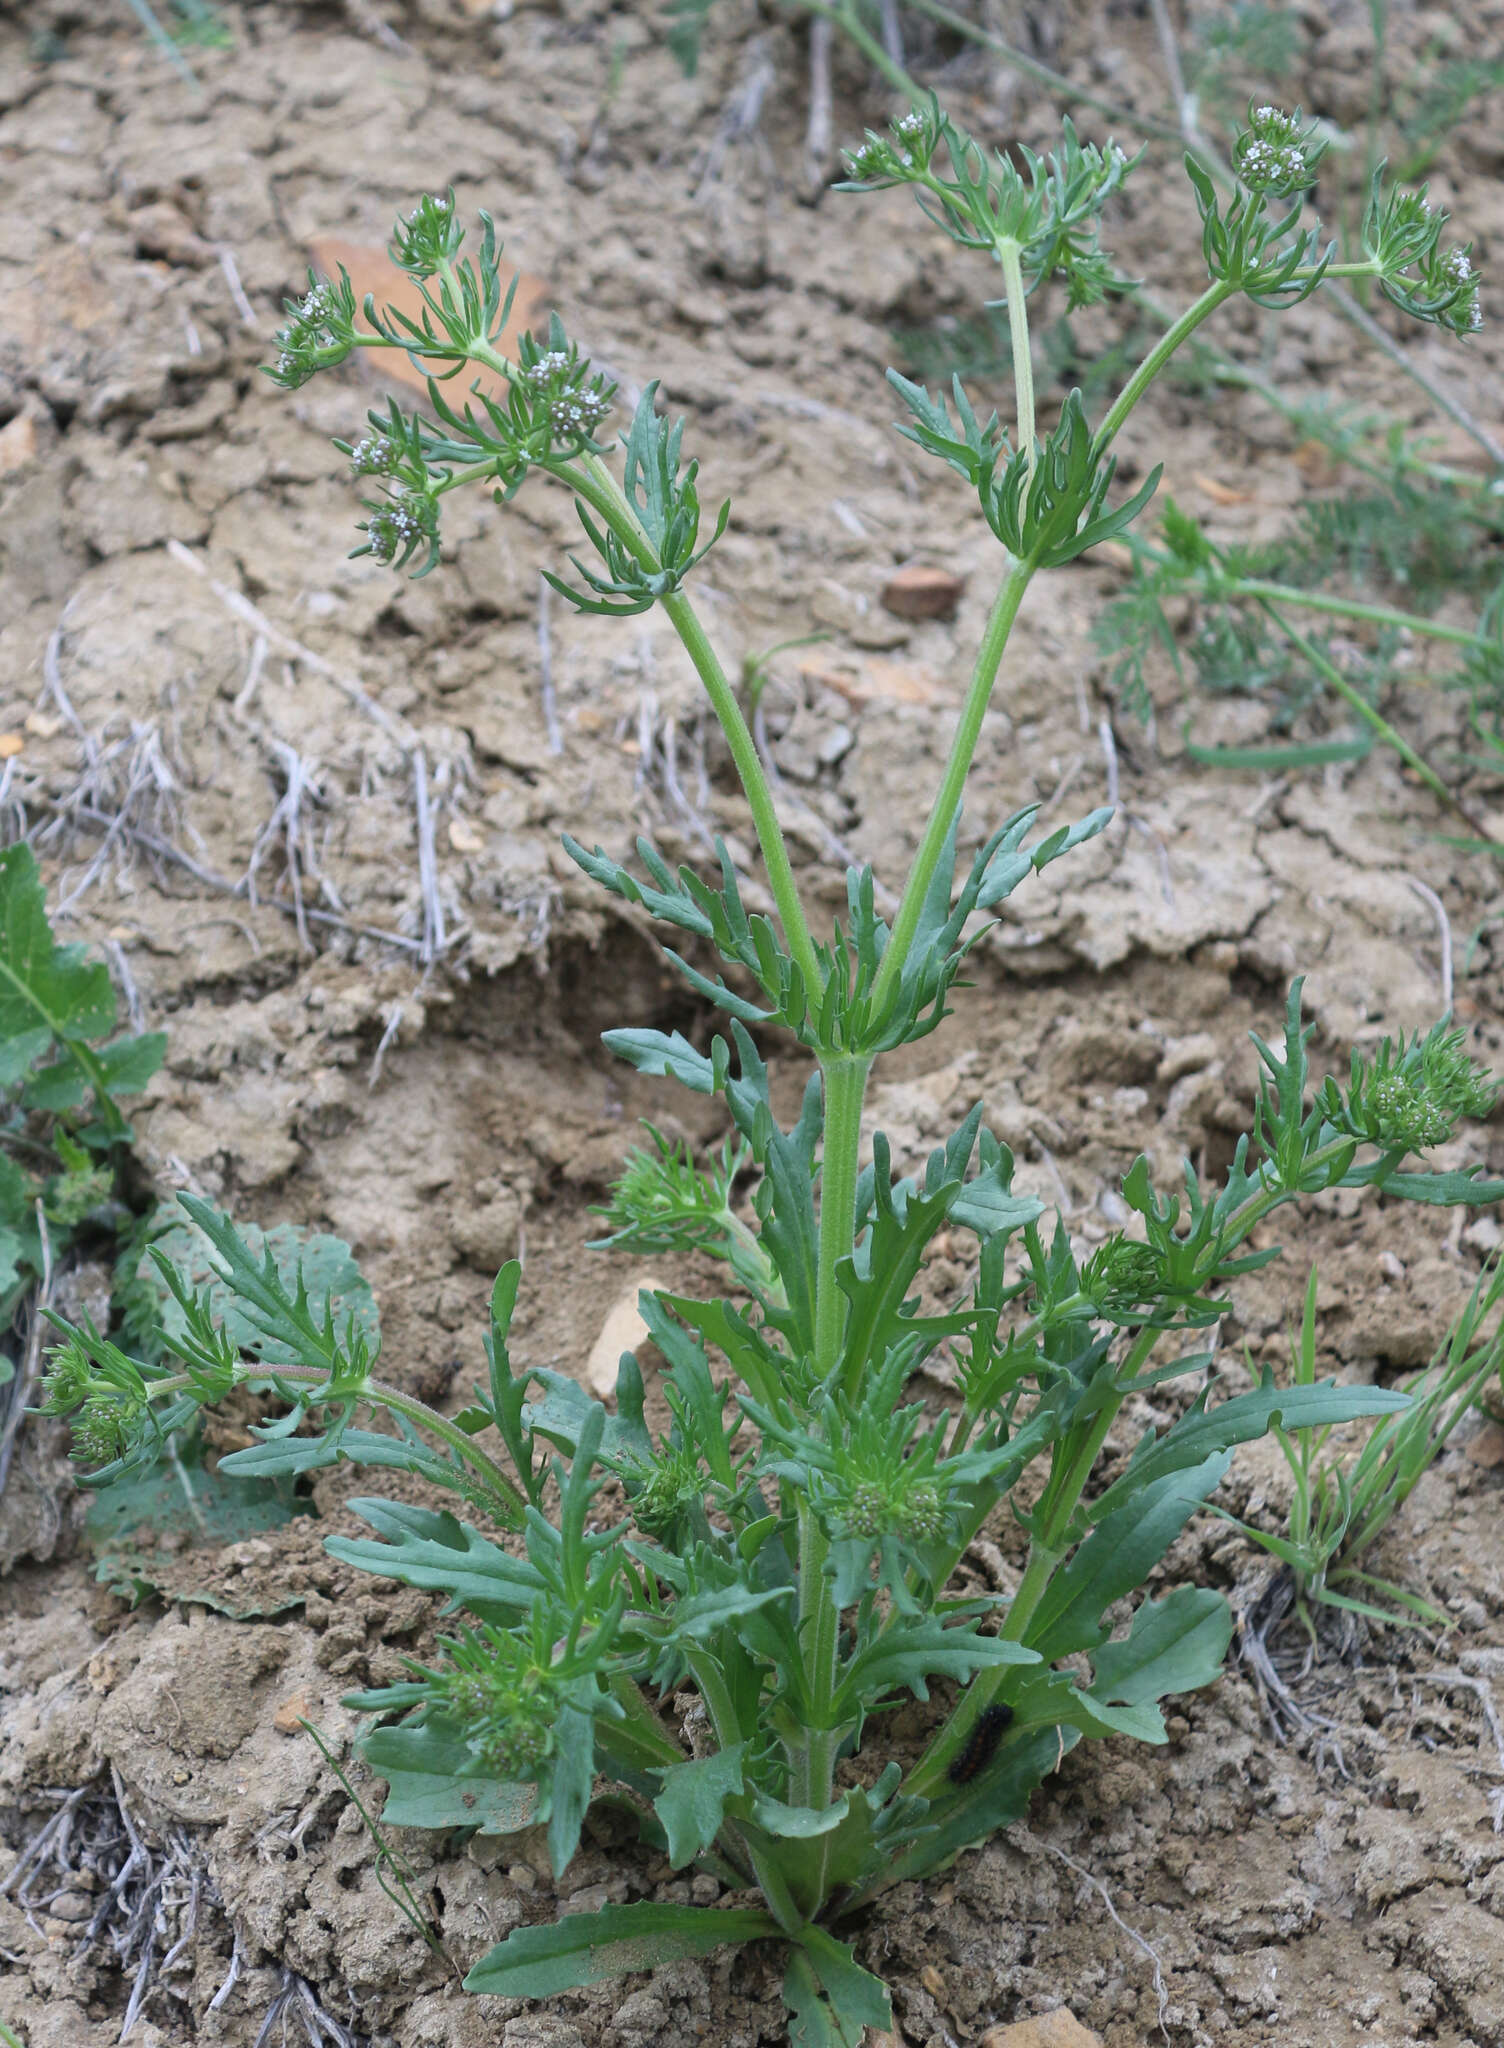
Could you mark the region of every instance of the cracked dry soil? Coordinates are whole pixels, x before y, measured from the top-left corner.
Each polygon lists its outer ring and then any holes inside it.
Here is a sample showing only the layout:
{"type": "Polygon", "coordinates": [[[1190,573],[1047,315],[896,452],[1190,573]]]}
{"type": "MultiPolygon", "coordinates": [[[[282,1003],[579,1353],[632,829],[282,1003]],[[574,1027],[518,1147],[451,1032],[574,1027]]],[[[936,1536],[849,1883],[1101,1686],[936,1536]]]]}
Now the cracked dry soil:
{"type": "MultiPolygon", "coordinates": [[[[949,477],[907,459],[881,381],[892,329],[968,309],[992,287],[980,265],[910,222],[903,197],[802,203],[803,37],[775,7],[721,0],[698,77],[681,79],[646,8],[564,0],[495,18],[459,0],[387,6],[406,48],[383,45],[364,6],[225,5],[232,49],[194,53],[200,94],[166,73],[120,8],[0,7],[0,730],[20,732],[0,830],[35,829],[71,934],[103,945],[171,1051],[135,1122],[159,1188],[194,1185],[250,1221],[316,1224],[349,1240],[379,1295],[387,1371],[429,1399],[458,1399],[477,1368],[488,1277],[525,1246],[518,1357],[578,1372],[638,1262],[581,1248],[639,1114],[704,1140],[701,1107],[609,1064],[597,1036],[614,1023],[697,1023],[635,919],[590,891],[557,851],[566,827],[618,849],[646,828],[670,858],[700,858],[707,824],[747,860],[748,820],[666,627],[550,615],[547,654],[558,734],[544,715],[538,572],[571,542],[568,503],[534,486],[501,516],[477,499],[450,515],[450,565],[419,585],[345,558],[356,506],[329,447],[382,392],[353,373],[282,398],[255,373],[316,239],[379,245],[398,206],[453,183],[465,215],[484,204],[571,330],[629,386],[657,374],[733,523],[699,585],[728,657],[823,632],[774,662],[768,719],[805,886],[829,914],[840,902],[832,834],[892,879],[910,852],[989,595],[993,546],[949,477]],[[906,623],[879,603],[885,578],[914,561],[967,579],[954,619],[906,623]],[[437,858],[426,895],[418,865],[417,759],[437,858]],[[306,920],[287,915],[290,786],[306,920]],[[203,879],[242,875],[260,846],[255,902],[203,879]]],[[[211,1557],[164,1562],[165,1597],[132,1610],[92,1582],[59,1433],[29,1424],[0,1519],[0,1805],[14,1852],[54,1821],[33,1910],[0,1896],[1,2013],[32,2048],[101,2048],[117,2039],[152,1921],[156,1955],[133,2043],[340,2039],[413,2048],[745,2048],[782,2038],[773,1965],[754,1951],[528,2006],[463,1996],[383,1895],[360,1820],[295,1720],[348,1737],[342,1692],[390,1676],[434,1635],[432,1603],[346,1571],[320,1548],[365,1480],[322,1474],[310,1517],[211,1557]],[[193,1586],[233,1591],[248,1621],[205,1610],[193,1586]],[[115,1909],[103,1904],[137,1837],[147,1846],[115,1909]]],[[[942,2048],[1063,2002],[1111,2048],[1504,2044],[1504,1765],[1487,1714],[1504,1679],[1504,1485],[1486,1431],[1462,1435],[1420,1487],[1378,1561],[1450,1613],[1445,1640],[1387,1633],[1328,1643],[1300,1698],[1330,1724],[1320,1741],[1277,1742],[1243,1670],[1181,1704],[1162,1752],[1109,1742],[1073,1753],[1010,1835],[880,1902],[858,1944],[892,1984],[903,2041],[942,2048]]],[[[1117,716],[1122,822],[1007,904],[956,1019],[887,1070],[872,1113],[913,1160],[979,1095],[1036,1188],[1090,1241],[1132,1156],[1224,1163],[1289,974],[1304,969],[1319,1058],[1344,1064],[1351,1040],[1430,1022],[1440,1005],[1437,925],[1410,880],[1438,892],[1462,935],[1499,908],[1498,870],[1443,843],[1446,822],[1387,755],[1321,778],[1218,777],[1179,758],[1181,716],[1166,668],[1157,738],[1117,716]]],[[[1310,1257],[1321,1261],[1324,1365],[1387,1378],[1426,1359],[1499,1231],[1349,1197],[1317,1205],[1288,1258],[1239,1285],[1226,1356],[1278,1357],[1310,1257]]],[[[1031,596],[985,736],[970,811],[978,822],[1035,799],[1073,815],[1104,799],[1103,697],[1088,627],[1118,573],[1107,562],[1054,575],[1031,596]]],[[[625,1898],[710,1896],[598,1825],[558,1886],[534,1840],[400,1841],[462,1967],[514,1925],[625,1898]]],[[[1287,429],[1247,393],[1203,402],[1161,390],[1123,436],[1126,481],[1167,452],[1166,489],[1228,536],[1272,531],[1305,484],[1287,429]]],[[[1418,422],[1420,395],[1318,302],[1280,318],[1227,314],[1218,338],[1280,382],[1418,422]]],[[[1145,109],[1165,103],[1149,21],[1095,1],[999,14],[1070,76],[1145,109]]],[[[912,61],[989,141],[1049,144],[1055,113],[987,59],[916,31],[912,61]]],[[[1175,298],[1193,286],[1194,214],[1181,182],[1140,173],[1118,217],[1120,262],[1175,298]]],[[[1343,0],[1303,14],[1299,97],[1340,122],[1363,117],[1367,10],[1343,0]]],[[[1497,94],[1446,142],[1431,179],[1486,257],[1504,225],[1497,94]]],[[[1440,35],[1497,48],[1504,8],[1392,9],[1391,64],[1418,62],[1440,35]]],[[[1256,1597],[1254,1553],[1207,1517],[1184,1535],[1166,1567],[1256,1597]]],[[[1497,1062],[1504,997],[1500,949],[1486,927],[1458,1007],[1497,1062]]],[[[1228,1504],[1279,1512],[1282,1468],[1264,1446],[1239,1460],[1228,1504]]],[[[1461,728],[1455,703],[1418,685],[1399,694],[1402,719],[1443,749],[1461,728]]],[[[838,57],[838,134],[885,114],[880,88],[838,57]]],[[[1263,715],[1227,700],[1197,706],[1199,739],[1246,739],[1263,715]]],[[[1466,362],[1474,402],[1499,418],[1499,345],[1487,332],[1466,362]]],[[[1020,1546],[1002,1524],[974,1561],[1006,1582],[1020,1546]]],[[[1439,340],[1405,336],[1429,367],[1459,373],[1439,340]]],[[[927,1283],[941,1297],[964,1275],[938,1256],[927,1283]]],[[[1488,1130],[1456,1151],[1504,1167],[1488,1130]]]]}

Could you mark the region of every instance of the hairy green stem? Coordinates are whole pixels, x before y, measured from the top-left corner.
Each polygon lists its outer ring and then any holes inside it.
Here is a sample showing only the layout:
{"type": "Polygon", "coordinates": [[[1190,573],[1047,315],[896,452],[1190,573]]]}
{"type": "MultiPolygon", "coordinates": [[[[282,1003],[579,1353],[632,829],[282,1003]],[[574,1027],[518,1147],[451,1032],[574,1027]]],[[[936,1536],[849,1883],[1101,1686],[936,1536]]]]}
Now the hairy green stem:
{"type": "MultiPolygon", "coordinates": [[[[356,1388],[331,1390],[329,1372],[319,1368],[291,1365],[260,1364],[236,1368],[233,1386],[270,1380],[327,1391],[328,1402],[361,1401],[384,1408],[436,1436],[460,1460],[477,1472],[502,1505],[508,1525],[520,1528],[527,1503],[499,1465],[482,1450],[471,1435],[427,1405],[382,1382],[369,1378],[356,1388]]],[[[195,1388],[200,1384],[192,1374],[186,1372],[149,1380],[146,1384],[151,1401],[195,1388]]]]}
{"type": "MultiPolygon", "coordinates": [[[[813,999],[823,985],[823,977],[792,871],[772,794],[752,735],[732,687],[697,614],[681,589],[659,600],[696,669],[726,737],[749,806],[785,940],[813,999]]],[[[651,573],[662,566],[624,491],[600,455],[586,455],[581,462],[547,463],[548,471],[583,497],[651,573]]],[[[514,367],[489,344],[472,346],[469,359],[510,380],[514,367]]]]}
{"type": "MultiPolygon", "coordinates": [[[[837,1268],[853,1251],[862,1111],[870,1060],[836,1056],[823,1061],[824,1113],[815,1312],[815,1365],[822,1377],[833,1371],[840,1357],[846,1322],[846,1298],[838,1283],[837,1268]]],[[[830,1803],[837,1743],[835,1731],[826,1724],[836,1685],[840,1615],[825,1567],[829,1545],[818,1519],[806,1501],[799,1502],[799,1637],[814,1722],[792,1756],[792,1801],[822,1809],[830,1803]]],[[[823,1865],[826,1838],[820,1838],[819,1853],[823,1865]]]]}
{"type": "MultiPolygon", "coordinates": [[[[1237,577],[1220,577],[1206,584],[1203,592],[1208,601],[1241,600],[1265,600],[1388,628],[1405,630],[1457,646],[1476,647],[1484,644],[1476,631],[1448,625],[1421,615],[1267,580],[1237,577]]],[[[1165,559],[1155,550],[1156,559],[1165,559]]]]}
{"type": "MultiPolygon", "coordinates": [[[[724,732],[750,808],[774,901],[789,949],[813,1001],[823,986],[823,976],[793,874],[776,808],[754,740],[731,685],[695,610],[682,590],[675,590],[659,600],[696,670],[724,732]]],[[[625,495],[605,463],[597,456],[588,456],[582,465],[562,465],[554,472],[592,506],[649,570],[661,566],[625,495]]]]}
{"type": "Polygon", "coordinates": [[[840,1618],[830,1578],[825,1573],[830,1544],[809,1502],[801,1500],[798,1509],[799,1537],[799,1638],[811,1713],[816,1719],[790,1754],[790,1802],[822,1809],[830,1804],[837,1745],[836,1731],[826,1724],[836,1690],[840,1618]]]}
{"type": "Polygon", "coordinates": [[[1153,346],[1125,385],[1105,417],[1094,439],[1093,454],[1098,458],[1104,453],[1145,391],[1176,351],[1221,304],[1238,293],[1239,287],[1223,279],[1212,283],[1173,323],[1153,346]]]}
{"type": "Polygon", "coordinates": [[[873,988],[873,1011],[880,1015],[884,1001],[897,991],[919,923],[924,902],[945,848],[960,803],[1004,650],[1023,598],[1036,566],[1033,559],[1011,562],[986,627],[942,781],[913,864],[873,988]]]}
{"type": "MultiPolygon", "coordinates": [[[[1224,1254],[1242,1243],[1265,1217],[1286,1201],[1296,1198],[1302,1190],[1289,1188],[1276,1176],[1236,1210],[1226,1226],[1221,1241],[1224,1254]]],[[[1337,1137],[1318,1147],[1301,1161],[1301,1172],[1307,1180],[1324,1171],[1345,1153],[1355,1154],[1358,1141],[1349,1137],[1337,1137]]],[[[1405,1153],[1402,1148],[1388,1150],[1380,1159],[1378,1185],[1401,1161],[1405,1153]]],[[[1260,1173],[1272,1172],[1274,1163],[1270,1161],[1260,1168],[1260,1173]]]]}
{"type": "Polygon", "coordinates": [[[996,243],[996,252],[1005,282],[1015,389],[1016,427],[1016,448],[1024,453],[1028,478],[1032,482],[1036,465],[1035,403],[1032,358],[1020,245],[1013,238],[1003,237],[996,243]]]}

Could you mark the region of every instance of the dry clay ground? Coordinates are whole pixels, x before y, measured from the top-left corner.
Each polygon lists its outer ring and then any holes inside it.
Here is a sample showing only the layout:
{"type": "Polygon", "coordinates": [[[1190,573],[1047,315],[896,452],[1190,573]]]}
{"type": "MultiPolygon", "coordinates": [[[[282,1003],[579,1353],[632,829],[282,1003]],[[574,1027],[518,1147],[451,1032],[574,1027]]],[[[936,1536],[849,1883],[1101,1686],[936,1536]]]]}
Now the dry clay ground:
{"type": "MultiPolygon", "coordinates": [[[[911,222],[902,196],[802,203],[803,38],[744,0],[723,0],[699,77],[683,82],[642,10],[574,0],[489,21],[451,0],[412,0],[391,48],[359,7],[226,6],[234,49],[198,56],[199,95],[166,73],[120,11],[49,4],[0,16],[0,550],[0,728],[24,740],[5,768],[3,831],[36,833],[54,893],[171,1047],[137,1122],[159,1188],[194,1187],[262,1224],[288,1218],[347,1238],[379,1294],[389,1376],[442,1401],[474,1375],[488,1278],[519,1245],[527,1257],[516,1356],[579,1372],[639,1262],[580,1250],[640,1113],[706,1138],[696,1107],[609,1064],[596,1034],[619,1022],[704,1026],[633,920],[588,891],[557,850],[563,828],[619,849],[646,827],[671,857],[702,858],[708,822],[750,866],[748,821],[665,626],[540,618],[538,573],[570,540],[570,507],[534,485],[501,517],[479,500],[451,514],[448,566],[420,585],[344,559],[356,506],[329,446],[380,392],[353,376],[280,397],[254,371],[315,237],[379,244],[397,207],[453,183],[465,213],[486,204],[582,341],[631,386],[657,375],[735,521],[697,587],[730,659],[812,632],[828,639],[774,661],[768,717],[808,890],[836,907],[832,833],[896,878],[912,845],[997,566],[962,491],[890,433],[889,328],[966,308],[993,288],[982,266],[911,222]],[[878,602],[894,566],[918,562],[968,579],[955,620],[908,624],[878,602]],[[258,857],[258,903],[215,889],[258,857]],[[307,917],[287,915],[294,848],[307,917]]],[[[190,1600],[130,1610],[91,1581],[57,1436],[30,1425],[0,1514],[0,1797],[16,1851],[78,1794],[32,1914],[0,1897],[1,2014],[32,2048],[113,2043],[154,1913],[156,1976],[129,2039],[138,2044],[317,2038],[437,2048],[776,2042],[781,2026],[773,1958],[728,1955],[531,2007],[464,1997],[382,1894],[361,1823],[294,1718],[349,1736],[339,1698],[432,1639],[431,1606],[333,1565],[319,1547],[364,1479],[320,1482],[320,1515],[179,1571],[277,1617],[235,1622],[190,1600]],[[129,1847],[122,1813],[142,1838],[134,1934],[100,1889],[129,1847]]],[[[859,1946],[894,1985],[903,2040],[941,2047],[1062,2003],[1110,2045],[1504,2043],[1504,1774],[1489,1682],[1504,1669],[1504,1487],[1485,1431],[1425,1479],[1381,1561],[1450,1612],[1453,1630],[1331,1646],[1300,1698],[1334,1723],[1324,1743],[1277,1741],[1243,1672],[1182,1704],[1163,1752],[1107,1743],[1071,1756],[1011,1835],[878,1907],[859,1946]]],[[[1008,905],[959,1017],[885,1076],[872,1115],[914,1159],[981,1093],[1022,1170],[1086,1241],[1110,1228],[1112,1183],[1141,1148],[1167,1181],[1184,1152],[1221,1164],[1253,1084],[1247,1028],[1270,1030],[1298,965],[1323,1060],[1439,1009],[1438,926],[1410,878],[1438,892],[1464,935],[1498,902],[1498,870],[1439,842],[1440,816],[1386,756],[1327,780],[1213,776],[1177,759],[1180,719],[1167,693],[1156,744],[1117,717],[1123,820],[1008,905]]],[[[1242,1287],[1223,1342],[1275,1357],[1310,1254],[1321,1258],[1324,1364],[1386,1377],[1425,1359],[1499,1231],[1350,1201],[1314,1214],[1295,1254],[1242,1287]]],[[[1032,595],[981,751],[975,820],[1039,799],[1068,817],[1104,799],[1101,675],[1086,630],[1116,571],[1067,570],[1032,595]]],[[[512,1926],[614,1899],[711,1895],[600,1830],[557,1886],[535,1841],[400,1842],[461,1968],[512,1926]]],[[[1163,393],[1123,437],[1126,476],[1167,454],[1167,487],[1226,534],[1269,530],[1304,487],[1288,430],[1252,397],[1207,407],[1163,393]]],[[[1225,315],[1220,336],[1279,380],[1419,422],[1421,397],[1318,304],[1278,322],[1225,315]]],[[[1035,24],[1070,75],[1145,108],[1165,100],[1147,23],[1112,7],[1035,24]]],[[[1122,263],[1180,299],[1194,286],[1191,206],[1177,176],[1145,169],[1118,217],[1122,263]]],[[[1049,143],[1052,113],[999,68],[920,41],[953,109],[992,140],[1049,143]]],[[[1364,108],[1366,10],[1346,4],[1306,16],[1302,99],[1347,122],[1364,108]]],[[[1494,101],[1442,153],[1432,183],[1488,255],[1504,228],[1494,101]]],[[[1251,1595],[1254,1553],[1210,1517],[1184,1536],[1170,1567],[1251,1595]]],[[[1497,1049],[1504,982],[1485,938],[1459,1008],[1497,1049]]],[[[879,91],[838,62],[838,133],[885,112],[879,91]]],[[[1465,370],[1478,409],[1503,414],[1497,346],[1486,333],[1465,370]]],[[[1397,67],[1459,24],[1395,8],[1397,67]]],[[[1400,704],[1413,729],[1445,743],[1456,709],[1417,687],[1400,704]]],[[[1283,1501],[1276,1462],[1252,1453],[1226,1497],[1283,1501]]],[[[1000,1526],[976,1566],[1007,1583],[1017,1532],[1000,1526]]],[[[1258,714],[1200,712],[1202,738],[1257,732],[1258,714]]],[[[1469,46],[1497,44],[1504,9],[1470,14],[1469,46]]],[[[1455,373],[1452,350],[1411,329],[1418,357],[1455,373]]],[[[1480,1131],[1456,1152],[1504,1164],[1497,1137],[1480,1131]]]]}

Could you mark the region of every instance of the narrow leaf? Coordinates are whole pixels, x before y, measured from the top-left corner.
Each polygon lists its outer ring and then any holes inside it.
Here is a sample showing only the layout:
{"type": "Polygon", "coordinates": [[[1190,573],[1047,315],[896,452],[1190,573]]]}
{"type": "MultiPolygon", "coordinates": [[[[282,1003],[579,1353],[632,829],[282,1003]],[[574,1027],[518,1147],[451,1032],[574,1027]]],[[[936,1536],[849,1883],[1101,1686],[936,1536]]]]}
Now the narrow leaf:
{"type": "Polygon", "coordinates": [[[464,1988],[472,1993],[525,1998],[545,1998],[566,1990],[708,1954],[718,1947],[778,1936],[780,1929],[769,1913],[749,1908],[722,1910],[646,1902],[627,1906],[609,1906],[592,1915],[573,1915],[557,1923],[519,1928],[478,1962],[464,1979],[464,1988]]]}

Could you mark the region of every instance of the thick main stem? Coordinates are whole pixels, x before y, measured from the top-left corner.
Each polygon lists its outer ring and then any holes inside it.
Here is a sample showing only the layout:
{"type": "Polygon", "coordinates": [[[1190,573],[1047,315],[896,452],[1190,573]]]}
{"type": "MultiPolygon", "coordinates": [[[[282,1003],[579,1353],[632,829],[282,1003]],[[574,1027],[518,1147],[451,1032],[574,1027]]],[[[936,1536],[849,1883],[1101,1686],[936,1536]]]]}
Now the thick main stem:
{"type": "MultiPolygon", "coordinates": [[[[1079,1501],[1131,1382],[1136,1378],[1163,1332],[1158,1329],[1141,1329],[1113,1377],[1124,1389],[1104,1401],[1056,1482],[1049,1486],[1041,1503],[1046,1518],[1032,1537],[1026,1566],[1000,1634],[1004,1640],[1023,1642],[1046,1593],[1070,1546],[1071,1526],[1079,1501]]],[[[936,1736],[903,1787],[905,1793],[932,1797],[981,1712],[994,1701],[1007,1680],[1008,1666],[982,1671],[972,1682],[957,1709],[936,1736]]]]}
{"type": "Polygon", "coordinates": [[[823,1063],[824,1099],[824,1131],[821,1169],[814,1340],[816,1369],[823,1376],[831,1371],[839,1358],[846,1320],[846,1298],[837,1280],[837,1267],[853,1250],[862,1109],[870,1060],[832,1056],[823,1063]]]}
{"type": "MultiPolygon", "coordinates": [[[[823,1062],[824,1124],[820,1187],[814,1341],[816,1371],[823,1377],[833,1371],[840,1358],[846,1323],[846,1298],[837,1281],[838,1266],[853,1251],[862,1112],[869,1059],[834,1056],[823,1062]]],[[[832,1582],[825,1570],[829,1546],[819,1520],[807,1502],[799,1502],[799,1638],[813,1722],[792,1756],[792,1802],[822,1809],[830,1803],[838,1738],[828,1719],[837,1681],[840,1615],[832,1582]]]]}

